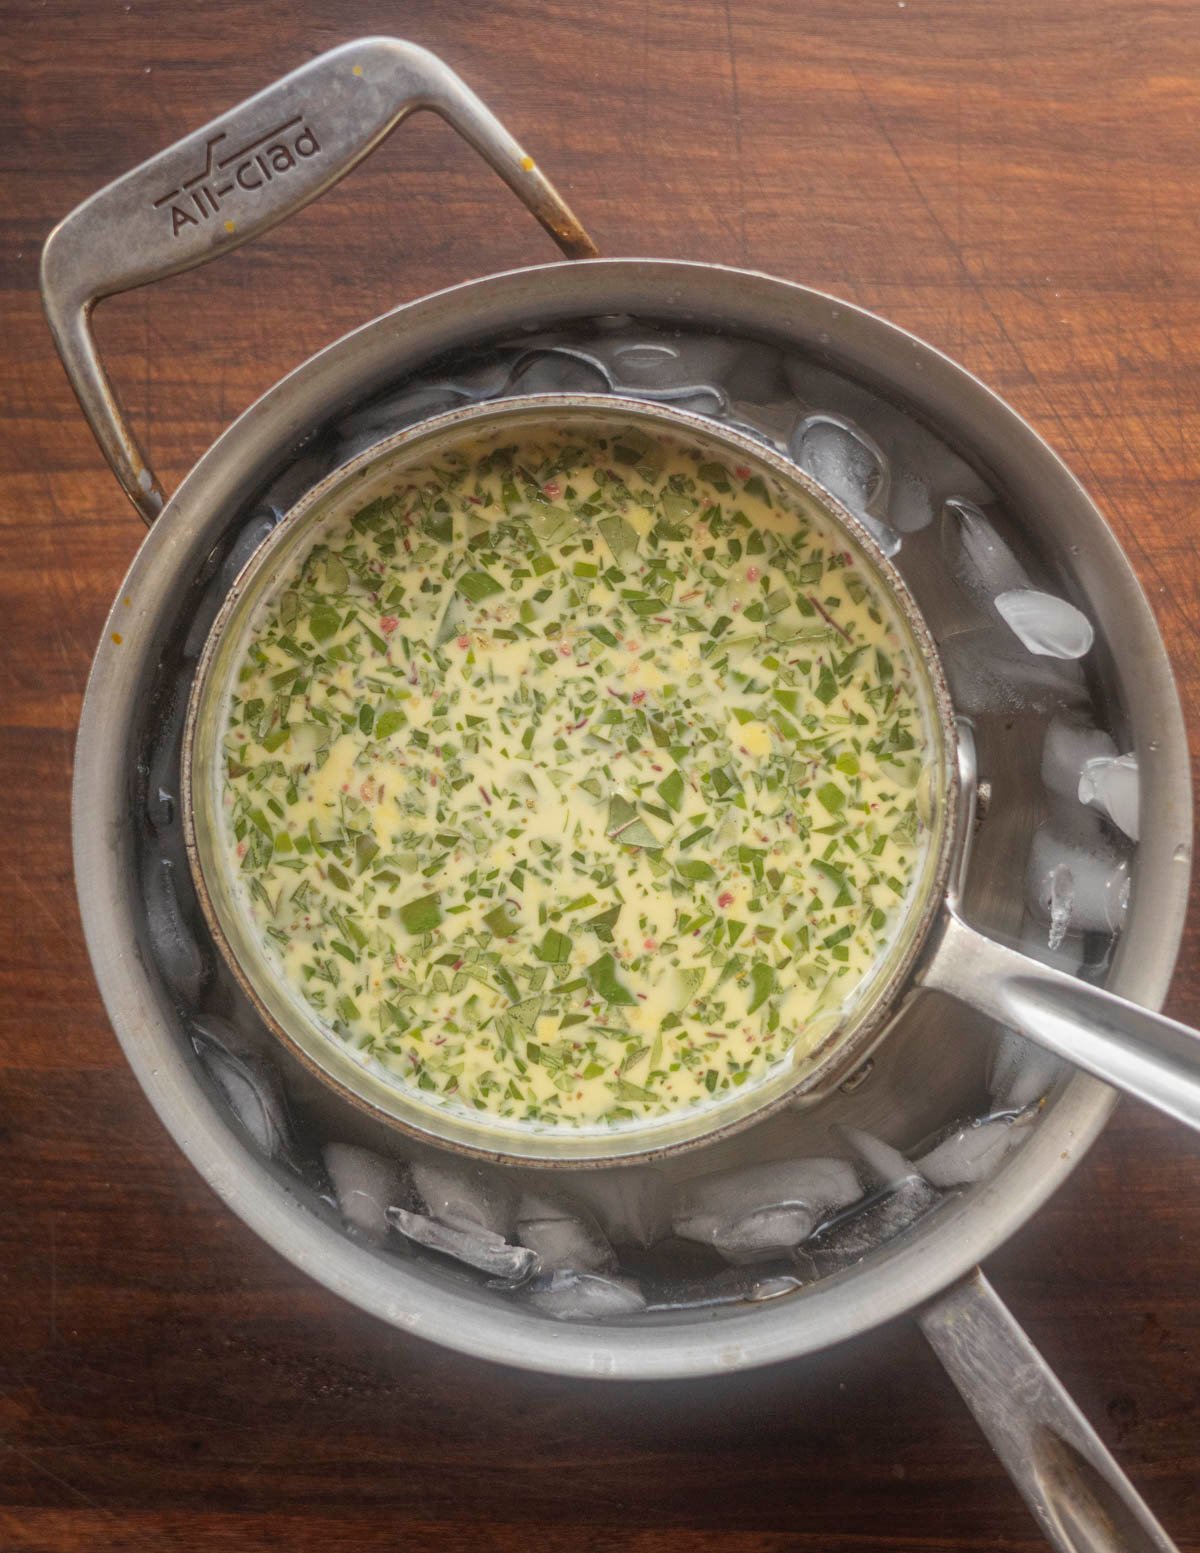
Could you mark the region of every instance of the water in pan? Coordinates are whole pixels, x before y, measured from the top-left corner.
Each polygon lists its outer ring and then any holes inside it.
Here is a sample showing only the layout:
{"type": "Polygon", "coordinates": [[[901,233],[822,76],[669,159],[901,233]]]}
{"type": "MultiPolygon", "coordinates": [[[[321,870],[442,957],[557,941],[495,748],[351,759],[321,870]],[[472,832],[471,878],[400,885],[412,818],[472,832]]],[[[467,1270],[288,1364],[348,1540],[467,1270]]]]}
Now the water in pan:
{"type": "Polygon", "coordinates": [[[981,475],[926,427],[855,382],[764,343],[608,318],[511,340],[445,360],[315,434],[289,469],[243,515],[197,581],[193,609],[163,656],[138,769],[146,946],[180,1012],[180,1026],[233,1128],[322,1213],[382,1255],[485,1285],[552,1320],[676,1320],[789,1295],[869,1255],[956,1193],[989,1176],[1023,1137],[1063,1066],[1012,1034],[917,1000],[862,1075],[812,1109],[782,1113],[739,1137],[656,1165],[560,1174],[468,1166],[435,1150],[401,1146],[375,1132],[276,1050],[207,940],[186,870],[177,797],[182,714],[202,640],[235,575],[302,491],[384,435],[449,408],[502,396],[557,391],[618,392],[680,407],[749,433],[807,468],[862,519],[905,575],[942,649],[956,705],[971,716],[990,803],[968,876],[967,905],[980,925],[1082,975],[1102,976],[1125,908],[1137,811],[1137,765],[1108,726],[1088,656],[1093,628],[981,475]]]}

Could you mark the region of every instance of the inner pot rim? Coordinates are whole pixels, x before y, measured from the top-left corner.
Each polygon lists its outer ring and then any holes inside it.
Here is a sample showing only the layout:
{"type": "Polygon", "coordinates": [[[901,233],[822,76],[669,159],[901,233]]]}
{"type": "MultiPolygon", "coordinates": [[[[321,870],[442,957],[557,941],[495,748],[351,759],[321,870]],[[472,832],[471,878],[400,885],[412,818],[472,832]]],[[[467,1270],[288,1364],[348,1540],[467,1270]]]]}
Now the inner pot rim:
{"type": "Polygon", "coordinates": [[[746,435],[689,412],[613,394],[546,393],[490,400],[433,416],[381,439],[307,490],[265,538],[235,580],[208,632],[193,681],[182,740],[181,799],[187,855],[198,898],[217,950],[273,1036],[322,1084],[393,1131],[479,1160],[539,1168],[598,1168],[645,1163],[726,1138],[789,1105],[814,1103],[844,1079],[883,1038],[942,905],[958,828],[957,729],[935,642],[909,588],[862,523],[822,486],[787,458],[746,435]],[[224,700],[256,610],[300,564],[309,533],[328,520],[341,521],[374,471],[386,478],[411,455],[420,459],[425,448],[511,424],[530,433],[560,434],[566,420],[600,424],[636,422],[757,464],[797,500],[810,502],[857,547],[905,634],[933,748],[935,819],[922,870],[886,952],[875,961],[849,1017],[790,1073],[779,1063],[771,1076],[723,1101],[610,1130],[508,1128],[453,1110],[429,1106],[361,1064],[272,970],[222,879],[217,771],[224,700]]]}

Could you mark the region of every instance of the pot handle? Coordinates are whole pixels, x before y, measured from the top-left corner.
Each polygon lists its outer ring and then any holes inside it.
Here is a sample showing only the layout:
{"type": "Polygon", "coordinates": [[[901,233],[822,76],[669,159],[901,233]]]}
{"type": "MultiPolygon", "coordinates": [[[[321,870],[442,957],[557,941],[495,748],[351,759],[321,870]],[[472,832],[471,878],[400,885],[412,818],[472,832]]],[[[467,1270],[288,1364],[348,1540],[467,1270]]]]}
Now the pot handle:
{"type": "Polygon", "coordinates": [[[1033,959],[969,927],[951,904],[943,915],[936,943],[915,975],[918,985],[947,993],[1110,1084],[1145,1101],[1179,1121],[1200,1130],[1200,1032],[1033,959]]]}
{"type": "Polygon", "coordinates": [[[374,36],[337,47],[298,69],[97,192],[55,227],[42,250],[41,283],[45,311],[68,377],[109,464],[139,513],[150,524],[162,509],[166,496],[134,435],[100,360],[89,319],[97,301],[200,265],[248,241],[316,198],[355,166],[408,115],[423,108],[437,113],[479,152],[548,231],[568,258],[593,256],[597,249],[572,212],[527,154],[461,79],[434,55],[412,43],[374,36]]]}
{"type": "Polygon", "coordinates": [[[1061,1384],[979,1269],[916,1313],[920,1327],[1054,1549],[1061,1553],[1179,1553],[1172,1542],[1061,1384]]]}

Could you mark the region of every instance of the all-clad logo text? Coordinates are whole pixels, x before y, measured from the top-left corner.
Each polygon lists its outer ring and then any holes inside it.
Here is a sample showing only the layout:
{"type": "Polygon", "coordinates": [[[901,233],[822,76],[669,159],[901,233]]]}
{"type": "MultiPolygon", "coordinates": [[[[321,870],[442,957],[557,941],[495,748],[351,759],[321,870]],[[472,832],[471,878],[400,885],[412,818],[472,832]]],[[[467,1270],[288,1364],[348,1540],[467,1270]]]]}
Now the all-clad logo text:
{"type": "Polygon", "coordinates": [[[228,139],[223,131],[207,140],[204,166],[181,184],[153,201],[154,208],[168,209],[174,237],[205,222],[222,211],[222,202],[239,190],[252,194],[320,152],[320,143],[313,129],[306,124],[301,113],[283,122],[234,151],[221,154],[221,144],[228,139]]]}

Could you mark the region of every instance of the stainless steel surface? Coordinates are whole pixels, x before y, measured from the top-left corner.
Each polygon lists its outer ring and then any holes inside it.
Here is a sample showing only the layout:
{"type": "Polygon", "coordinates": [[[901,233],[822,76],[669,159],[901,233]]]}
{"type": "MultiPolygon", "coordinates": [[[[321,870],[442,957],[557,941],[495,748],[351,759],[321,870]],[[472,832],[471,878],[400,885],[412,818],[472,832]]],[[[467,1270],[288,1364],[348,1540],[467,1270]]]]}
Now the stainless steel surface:
{"type": "Polygon", "coordinates": [[[188,851],[198,896],[215,941],[267,1025],[315,1075],[376,1116],[418,1137],[485,1158],[550,1166],[614,1164],[654,1158],[731,1134],[802,1098],[811,1104],[838,1087],[883,1035],[939,908],[954,850],[959,801],[955,719],[933,639],[905,583],[854,515],[805,473],[758,442],[687,412],[611,396],[538,395],[497,400],[431,417],[370,447],[309,491],[264,540],[233,586],[209,634],[194,679],[183,743],[181,801],[188,851]],[[438,1108],[354,1058],[295,990],[282,985],[239,903],[221,830],[224,720],[228,688],[244,660],[251,617],[259,603],[299,569],[317,527],[353,512],[393,483],[407,461],[431,457],[443,446],[500,429],[514,437],[572,427],[609,434],[633,422],[711,455],[741,460],[765,477],[776,501],[816,515],[837,528],[880,598],[888,600],[912,663],[929,739],[930,804],[933,814],[928,845],[900,930],[854,995],[843,1021],[803,1058],[760,1083],[732,1092],[729,1101],[613,1129],[563,1128],[542,1132],[503,1124],[499,1118],[438,1108]]]}
{"type": "Polygon", "coordinates": [[[1200,1131],[1200,1034],[1188,1027],[1020,953],[969,927],[955,911],[949,909],[936,933],[936,943],[916,974],[917,983],[929,989],[946,992],[1076,1065],[1200,1131]]]}
{"type": "Polygon", "coordinates": [[[208,262],[260,234],[325,192],[413,112],[426,108],[439,114],[481,154],[570,257],[592,256],[597,250],[571,211],[523,149],[467,86],[438,58],[412,43],[371,36],[340,46],[318,57],[100,190],[59,223],[48,239],[42,255],[42,290],[47,317],[69,378],[106,458],[128,496],[148,524],[158,516],[166,499],[101,364],[89,318],[97,301],[208,262]]]}
{"type": "MultiPolygon", "coordinates": [[[[557,1373],[645,1378],[704,1374],[768,1363],[824,1347],[915,1307],[964,1274],[1024,1222],[1064,1179],[1103,1125],[1113,1092],[1082,1073],[1055,1089],[1026,1141],[991,1179],[954,1200],[864,1263],[788,1300],[715,1318],[698,1316],[663,1325],[559,1325],[446,1280],[417,1261],[401,1266],[347,1238],[313,1209],[234,1132],[200,1079],[178,1013],[147,956],[129,815],[145,700],[197,576],[231,520],[290,456],[298,438],[447,349],[572,319],[631,313],[683,327],[697,320],[740,337],[773,341],[902,402],[983,468],[1090,605],[1105,640],[1108,691],[1127,716],[1125,734],[1142,761],[1145,830],[1136,856],[1132,905],[1108,979],[1110,989],[1145,1004],[1159,1003],[1169,983],[1187,899],[1191,827],[1186,740],[1170,670],[1148,607],[1124,556],[1094,506],[1058,459],[1012,411],[967,373],[909,335],[837,299],[757,274],[671,261],[604,260],[513,272],[470,283],[405,306],[338,342],[294,372],[241,417],[195,467],[170,502],[169,521],[154,525],[129,571],[97,653],[83,712],[76,769],[73,831],[81,909],[97,979],[130,1063],[161,1118],[204,1177],[259,1234],[325,1285],[397,1326],[478,1356],[557,1373]]],[[[926,1089],[947,1081],[945,1047],[935,1047],[920,1082],[862,1092],[900,1125],[929,1125],[926,1089]]],[[[986,863],[1007,843],[984,825],[977,849],[986,863]]],[[[929,1029],[949,1035],[941,1008],[928,1014],[929,1029]]],[[[1002,913],[1003,901],[974,900],[967,906],[1002,913]]]]}
{"type": "Polygon", "coordinates": [[[1057,1553],[1175,1553],[1175,1546],[981,1272],[977,1271],[918,1312],[916,1320],[1057,1553]]]}

